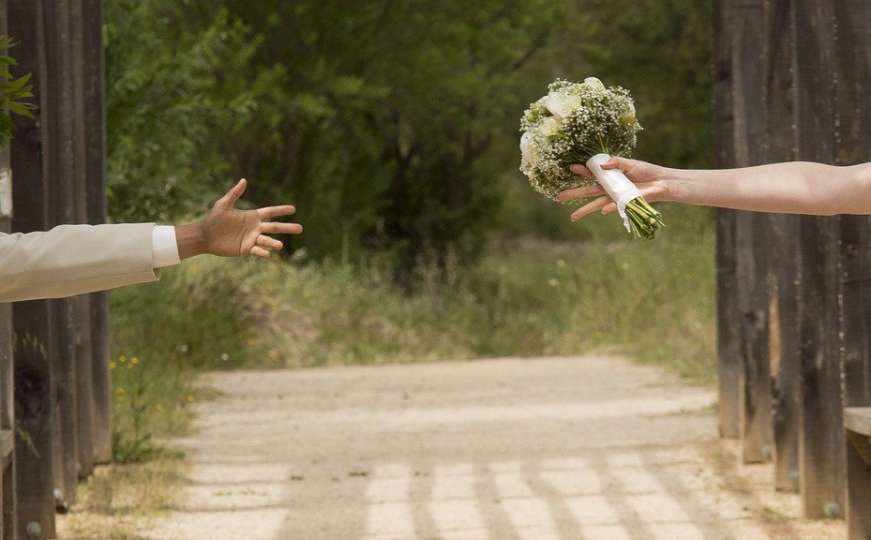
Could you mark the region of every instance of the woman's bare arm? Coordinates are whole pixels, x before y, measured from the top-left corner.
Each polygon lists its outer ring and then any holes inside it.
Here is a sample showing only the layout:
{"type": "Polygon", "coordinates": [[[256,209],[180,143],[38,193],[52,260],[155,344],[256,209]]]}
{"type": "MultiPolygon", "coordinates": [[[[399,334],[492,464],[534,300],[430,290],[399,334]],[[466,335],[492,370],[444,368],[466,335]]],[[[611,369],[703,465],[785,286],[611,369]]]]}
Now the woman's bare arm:
{"type": "MultiPolygon", "coordinates": [[[[790,162],[735,169],[713,170],[685,170],[668,168],[637,160],[622,158],[614,158],[602,168],[621,169],[639,188],[648,201],[670,201],[696,205],[720,207],[764,212],[821,215],[848,214],[871,214],[871,163],[851,166],[834,166],[808,162],[790,162]]],[[[599,210],[606,214],[616,211],[616,206],[599,186],[587,186],[566,191],[558,195],[561,201],[590,197],[599,197],[574,212],[571,217],[575,221],[599,210]]],[[[583,165],[575,165],[571,168],[577,175],[590,176],[589,172],[583,165]]]]}

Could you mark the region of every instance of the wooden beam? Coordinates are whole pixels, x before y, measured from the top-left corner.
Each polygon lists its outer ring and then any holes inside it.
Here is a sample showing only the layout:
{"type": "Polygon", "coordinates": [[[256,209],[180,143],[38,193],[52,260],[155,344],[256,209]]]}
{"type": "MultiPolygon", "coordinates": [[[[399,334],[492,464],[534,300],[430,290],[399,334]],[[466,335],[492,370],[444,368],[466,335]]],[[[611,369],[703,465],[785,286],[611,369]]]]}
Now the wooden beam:
{"type": "MultiPolygon", "coordinates": [[[[800,328],[802,343],[800,350],[801,366],[801,428],[799,434],[800,481],[803,513],[808,518],[842,517],[844,513],[845,473],[843,422],[841,324],[840,235],[841,217],[817,218],[804,216],[800,221],[802,248],[800,255],[802,317],[800,328]]],[[[834,162],[835,138],[833,70],[836,16],[833,3],[808,0],[796,0],[794,13],[796,34],[795,71],[797,88],[796,119],[798,138],[798,158],[827,163],[834,162]]]]}
{"type": "MultiPolygon", "coordinates": [[[[46,111],[47,119],[46,126],[51,139],[52,151],[48,156],[47,170],[52,196],[54,224],[74,223],[76,217],[74,203],[75,160],[74,125],[72,120],[73,96],[69,10],[69,0],[42,0],[43,14],[45,26],[44,38],[47,69],[46,90],[47,100],[46,111]]],[[[75,499],[79,470],[76,419],[77,415],[76,392],[76,302],[71,299],[53,301],[55,308],[55,329],[58,346],[57,365],[57,383],[62,443],[61,465],[63,504],[70,505],[75,499]]]]}
{"type": "MultiPolygon", "coordinates": [[[[735,438],[739,437],[739,376],[741,368],[739,326],[735,316],[737,310],[735,244],[736,213],[732,210],[718,209],[716,220],[717,325],[718,393],[718,416],[719,432],[722,437],[735,438]]],[[[713,80],[713,132],[715,165],[720,168],[734,167],[734,117],[732,107],[732,68],[730,12],[727,0],[715,0],[713,26],[714,41],[712,62],[713,80]]]]}
{"type": "MultiPolygon", "coordinates": [[[[83,24],[84,42],[83,61],[86,135],[86,169],[88,222],[92,224],[105,223],[107,219],[106,176],[105,90],[104,85],[105,60],[102,36],[103,18],[103,0],[84,0],[84,13],[83,24]]],[[[92,374],[94,414],[93,435],[96,463],[109,463],[112,457],[111,410],[111,390],[109,368],[108,293],[102,292],[91,295],[92,374]]]]}
{"type": "MultiPolygon", "coordinates": [[[[770,220],[767,214],[738,212],[736,219],[736,256],[737,304],[740,321],[741,355],[743,363],[739,376],[740,427],[742,443],[742,456],[745,464],[771,460],[773,443],[769,329],[768,318],[770,306],[769,242],[770,220]]],[[[764,45],[764,0],[754,0],[731,5],[732,97],[734,116],[734,140],[735,166],[755,165],[764,162],[765,157],[762,143],[764,139],[766,112],[762,89],[765,75],[763,57],[764,45]]]]}
{"type": "MultiPolygon", "coordinates": [[[[859,433],[848,433],[846,446],[847,503],[848,535],[851,540],[871,538],[871,448],[868,437],[871,433],[871,330],[871,219],[866,216],[844,216],[841,221],[841,229],[843,352],[843,389],[845,406],[864,408],[844,410],[846,428],[859,433]]],[[[833,114],[835,118],[834,146],[835,162],[842,165],[871,161],[871,105],[868,97],[871,92],[871,29],[867,26],[871,18],[871,4],[864,0],[846,0],[835,5],[836,35],[833,68],[835,75],[833,114]]]]}
{"type": "MultiPolygon", "coordinates": [[[[75,214],[74,222],[81,224],[88,223],[87,142],[85,115],[83,0],[69,0],[69,6],[71,82],[73,108],[68,112],[72,123],[74,168],[72,202],[75,214]]],[[[78,473],[80,479],[89,476],[94,468],[93,424],[94,420],[91,315],[90,296],[82,295],[73,299],[75,312],[76,380],[76,430],[79,468],[78,473]]]]}
{"type": "MultiPolygon", "coordinates": [[[[799,361],[800,336],[798,332],[800,317],[798,255],[801,248],[799,241],[799,222],[796,216],[779,215],[770,217],[770,225],[772,294],[769,313],[770,323],[770,351],[773,397],[774,483],[776,489],[784,491],[799,491],[798,453],[799,361]]],[[[766,106],[764,149],[766,162],[793,161],[796,157],[797,136],[794,119],[796,98],[793,65],[795,41],[793,0],[769,0],[765,5],[764,29],[765,73],[762,90],[766,106]]]]}
{"type": "MultiPolygon", "coordinates": [[[[25,539],[28,524],[36,523],[47,539],[55,535],[54,506],[54,453],[60,437],[55,427],[57,417],[56,386],[52,363],[56,354],[53,330],[53,306],[47,301],[18,302],[14,306],[14,325],[17,342],[15,356],[16,412],[20,430],[16,443],[17,484],[19,504],[18,536],[25,539]]],[[[38,109],[36,119],[16,118],[16,133],[11,143],[11,162],[15,172],[14,202],[18,210],[13,221],[14,230],[24,232],[46,229],[52,221],[48,202],[50,195],[45,164],[51,150],[45,130],[47,101],[45,92],[46,68],[43,44],[43,25],[41,3],[29,0],[8,0],[10,31],[18,42],[15,53],[21,72],[31,73],[38,109]]]]}

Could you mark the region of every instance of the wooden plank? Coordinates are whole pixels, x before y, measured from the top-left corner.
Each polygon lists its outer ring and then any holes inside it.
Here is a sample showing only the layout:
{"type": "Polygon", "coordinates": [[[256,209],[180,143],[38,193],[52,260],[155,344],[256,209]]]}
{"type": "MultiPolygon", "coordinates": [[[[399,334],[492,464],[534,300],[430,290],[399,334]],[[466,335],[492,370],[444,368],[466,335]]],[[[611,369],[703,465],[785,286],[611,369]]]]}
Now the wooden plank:
{"type": "MultiPolygon", "coordinates": [[[[742,442],[742,456],[745,464],[771,460],[773,435],[768,320],[770,297],[770,286],[768,257],[769,215],[739,211],[736,218],[736,252],[737,306],[741,317],[740,336],[742,367],[739,376],[740,429],[742,442]]],[[[732,55],[735,165],[742,166],[758,164],[765,160],[763,147],[766,113],[762,90],[765,75],[763,58],[764,46],[764,0],[755,0],[733,5],[731,11],[731,47],[732,55]]]]}
{"type": "MultiPolygon", "coordinates": [[[[802,282],[801,290],[803,309],[801,323],[802,345],[800,349],[801,369],[801,426],[799,437],[800,481],[803,513],[808,518],[843,517],[845,486],[845,447],[842,427],[843,410],[841,388],[842,369],[841,322],[840,254],[839,250],[841,217],[820,218],[806,217],[801,219],[802,250],[800,255],[802,282]]],[[[832,3],[807,0],[796,0],[795,15],[796,34],[795,69],[797,89],[796,121],[798,132],[798,158],[830,163],[834,160],[835,127],[833,105],[833,80],[836,12],[832,3]]]]}
{"type": "MultiPolygon", "coordinates": [[[[104,72],[105,68],[104,48],[102,39],[103,13],[102,0],[84,0],[84,93],[86,133],[86,167],[88,222],[92,224],[106,223],[107,218],[106,179],[106,145],[104,72]]],[[[96,463],[110,463],[112,456],[111,414],[111,390],[109,368],[108,293],[102,292],[91,295],[92,374],[94,415],[93,434],[96,463]]]]}
{"type": "MultiPolygon", "coordinates": [[[[15,538],[16,534],[17,497],[16,492],[14,450],[14,387],[13,383],[14,371],[12,348],[12,328],[11,305],[0,304],[0,540],[10,540],[15,538]]],[[[12,227],[10,223],[12,208],[6,208],[8,201],[0,201],[0,233],[8,233],[12,227]]],[[[9,181],[11,174],[9,170],[9,155],[8,147],[3,149],[0,158],[0,181],[9,181]]],[[[0,34],[8,34],[8,14],[5,0],[0,0],[0,34]]]]}
{"type": "MultiPolygon", "coordinates": [[[[84,42],[83,9],[82,0],[69,0],[71,82],[73,107],[69,112],[72,117],[74,152],[74,185],[72,202],[75,213],[74,223],[88,223],[86,154],[87,150],[85,115],[84,64],[84,42]]],[[[78,472],[80,479],[89,476],[94,469],[94,443],[92,433],[94,410],[93,404],[91,322],[90,296],[82,295],[74,298],[76,346],[76,422],[78,457],[79,467],[78,472]]]]}
{"type": "Polygon", "coordinates": [[[844,409],[844,427],[848,430],[871,438],[871,407],[849,407],[844,409]]]}
{"type": "MultiPolygon", "coordinates": [[[[17,338],[15,379],[17,412],[20,430],[16,448],[19,528],[19,537],[27,538],[27,525],[36,524],[47,539],[55,535],[54,506],[54,451],[60,435],[53,429],[57,418],[56,385],[51,362],[55,355],[52,321],[54,317],[52,305],[47,301],[18,302],[14,306],[14,325],[17,338]]],[[[43,25],[41,4],[26,0],[9,0],[9,25],[19,44],[14,51],[21,70],[32,74],[38,109],[36,119],[16,118],[16,135],[11,144],[11,163],[16,172],[15,204],[18,209],[13,224],[15,230],[24,232],[46,229],[52,221],[48,204],[50,194],[45,167],[45,156],[51,153],[49,142],[40,126],[45,126],[46,97],[45,92],[46,67],[43,45],[43,25]]]]}
{"type": "Polygon", "coordinates": [[[871,537],[871,465],[866,458],[871,454],[871,446],[867,435],[858,435],[857,433],[847,432],[846,459],[846,467],[848,475],[851,480],[848,493],[848,540],[866,540],[871,537]]]}
{"type": "MultiPolygon", "coordinates": [[[[736,286],[735,238],[736,214],[733,210],[718,209],[716,220],[717,329],[718,389],[718,421],[720,437],[735,438],[739,437],[739,374],[741,366],[738,324],[735,315],[737,308],[736,286]]],[[[728,168],[734,166],[734,131],[732,101],[732,58],[728,0],[715,0],[713,27],[714,36],[713,59],[713,129],[715,164],[719,168],[728,168]]]]}
{"type": "MultiPolygon", "coordinates": [[[[48,177],[52,191],[53,215],[56,224],[75,222],[74,191],[75,169],[74,124],[72,120],[73,92],[69,11],[69,0],[43,0],[47,73],[47,127],[52,140],[52,151],[48,160],[48,177]]],[[[79,472],[77,428],[76,380],[76,302],[72,299],[55,300],[55,327],[58,346],[57,366],[59,403],[62,446],[63,503],[70,506],[75,500],[79,472]]]]}
{"type": "MultiPolygon", "coordinates": [[[[871,315],[871,222],[867,216],[843,216],[841,223],[841,233],[843,336],[843,389],[845,405],[865,407],[860,409],[849,408],[844,410],[845,426],[863,434],[848,433],[845,446],[846,456],[848,537],[852,540],[871,538],[871,448],[868,437],[871,432],[871,315]]],[[[871,18],[871,4],[863,0],[847,0],[837,5],[836,47],[834,54],[834,143],[835,163],[844,165],[871,161],[871,134],[867,128],[871,123],[871,107],[868,96],[871,91],[871,28],[867,25],[871,18]]]]}
{"type": "MultiPolygon", "coordinates": [[[[798,332],[800,313],[799,291],[801,275],[798,271],[799,233],[797,217],[788,215],[770,216],[771,230],[771,249],[772,295],[769,312],[770,326],[770,351],[773,397],[774,484],[776,489],[784,491],[799,491],[798,453],[799,359],[800,336],[798,332]]],[[[765,5],[765,77],[763,89],[766,106],[764,151],[766,162],[793,161],[796,157],[797,136],[794,120],[796,100],[793,67],[795,41],[793,0],[769,0],[765,5]]]]}

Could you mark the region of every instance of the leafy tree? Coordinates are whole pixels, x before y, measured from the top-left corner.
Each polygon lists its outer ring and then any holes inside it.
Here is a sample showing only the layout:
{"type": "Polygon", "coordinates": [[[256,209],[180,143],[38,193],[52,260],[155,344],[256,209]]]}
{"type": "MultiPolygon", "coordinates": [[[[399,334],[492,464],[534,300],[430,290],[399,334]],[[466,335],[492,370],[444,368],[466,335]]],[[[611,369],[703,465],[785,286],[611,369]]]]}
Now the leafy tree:
{"type": "Polygon", "coordinates": [[[519,114],[556,76],[578,81],[591,74],[633,90],[646,131],[640,139],[639,156],[676,165],[709,164],[709,1],[677,0],[370,0],[351,2],[340,0],[107,0],[111,212],[115,218],[170,218],[198,208],[235,177],[246,175],[252,180],[252,197],[258,204],[289,199],[297,204],[307,232],[294,246],[304,245],[313,256],[354,260],[359,254],[382,251],[394,254],[398,276],[406,279],[423,258],[444,262],[451,252],[463,261],[473,260],[490,233],[546,232],[557,237],[565,230],[541,220],[565,218],[527,187],[517,171],[519,114]]]}

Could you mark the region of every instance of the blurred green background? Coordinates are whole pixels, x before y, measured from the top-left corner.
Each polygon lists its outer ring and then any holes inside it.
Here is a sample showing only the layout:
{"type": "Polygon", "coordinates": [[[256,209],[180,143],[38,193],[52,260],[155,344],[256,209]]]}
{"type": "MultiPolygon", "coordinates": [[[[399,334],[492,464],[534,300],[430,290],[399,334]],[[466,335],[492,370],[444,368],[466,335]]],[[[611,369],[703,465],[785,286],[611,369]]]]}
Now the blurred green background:
{"type": "Polygon", "coordinates": [[[196,260],[165,272],[161,283],[117,291],[112,298],[117,459],[144,460],[155,450],[151,438],[184,429],[193,376],[202,368],[283,367],[582,353],[607,350],[670,366],[690,380],[703,383],[712,380],[714,279],[712,214],[707,210],[662,205],[667,227],[654,242],[629,242],[615,216],[599,216],[571,225],[567,209],[534,194],[518,171],[519,115],[557,77],[578,81],[592,75],[632,90],[643,127],[636,157],[676,167],[710,167],[710,2],[697,0],[291,0],[106,0],[110,211],[113,221],[182,222],[196,217],[240,176],[251,180],[248,204],[295,203],[306,234],[287,241],[288,251],[277,261],[196,260]]]}

